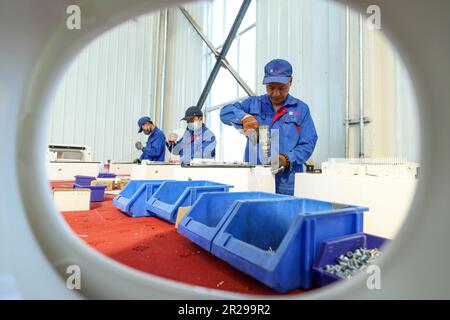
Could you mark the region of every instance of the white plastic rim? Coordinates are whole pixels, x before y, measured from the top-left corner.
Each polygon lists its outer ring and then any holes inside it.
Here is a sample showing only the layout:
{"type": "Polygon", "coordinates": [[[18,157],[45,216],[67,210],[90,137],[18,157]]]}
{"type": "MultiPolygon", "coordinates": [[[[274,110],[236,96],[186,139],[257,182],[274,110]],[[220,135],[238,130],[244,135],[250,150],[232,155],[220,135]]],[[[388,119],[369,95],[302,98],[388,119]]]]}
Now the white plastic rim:
{"type": "MultiPolygon", "coordinates": [[[[450,224],[449,204],[450,186],[449,170],[450,156],[449,94],[450,72],[448,57],[450,57],[449,23],[450,1],[446,0],[352,0],[347,2],[356,10],[363,12],[371,5],[379,5],[382,11],[382,27],[403,58],[413,80],[420,111],[422,139],[421,149],[422,155],[421,179],[411,211],[400,233],[381,259],[382,290],[368,290],[364,274],[354,279],[298,296],[289,296],[290,299],[303,299],[448,298],[450,294],[450,277],[446,276],[450,266],[449,255],[445,244],[450,243],[450,236],[446,229],[450,224]]],[[[69,63],[89,41],[108,29],[139,14],[177,4],[179,0],[107,0],[81,1],[84,23],[81,31],[69,31],[65,25],[65,8],[73,2],[57,0],[40,0],[38,6],[48,8],[48,16],[28,22],[42,28],[43,32],[41,39],[45,41],[39,56],[32,61],[24,61],[25,65],[32,63],[34,71],[27,78],[26,89],[13,94],[22,96],[20,112],[17,123],[12,123],[7,127],[17,133],[16,176],[20,189],[19,196],[32,231],[48,261],[60,273],[62,284],[67,275],[65,271],[68,265],[79,265],[82,271],[82,288],[80,292],[83,297],[101,299],[166,299],[263,298],[259,296],[252,296],[202,288],[179,283],[143,273],[118,263],[96,252],[80,241],[57,213],[50,197],[45,167],[45,152],[50,109],[50,101],[58,82],[69,63]]],[[[33,0],[22,0],[31,7],[33,0]]]]}

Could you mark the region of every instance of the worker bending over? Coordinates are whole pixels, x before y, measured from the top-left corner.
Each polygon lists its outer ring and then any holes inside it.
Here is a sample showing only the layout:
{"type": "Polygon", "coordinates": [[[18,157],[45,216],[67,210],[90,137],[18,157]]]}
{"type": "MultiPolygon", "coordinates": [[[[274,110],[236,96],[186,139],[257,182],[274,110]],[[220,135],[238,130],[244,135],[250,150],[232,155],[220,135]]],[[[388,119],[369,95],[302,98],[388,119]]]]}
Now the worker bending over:
{"type": "Polygon", "coordinates": [[[146,160],[162,162],[165,160],[165,136],[163,132],[158,128],[154,125],[150,117],[142,117],[138,122],[139,129],[138,133],[144,132],[144,134],[148,136],[148,139],[145,148],[140,141],[136,143],[136,148],[142,151],[142,156],[141,154],[140,160],[146,160]]]}
{"type": "MultiPolygon", "coordinates": [[[[272,138],[277,131],[279,147],[279,155],[271,155],[272,163],[276,163],[277,167],[276,182],[276,192],[281,194],[294,195],[295,173],[303,172],[303,165],[311,156],[315,148],[318,138],[313,120],[310,114],[309,107],[302,101],[288,94],[292,84],[292,65],[285,60],[277,59],[268,63],[265,67],[265,74],[263,83],[266,87],[267,94],[255,97],[250,97],[244,101],[224,106],[221,111],[221,119],[223,123],[243,130],[246,135],[253,130],[257,130],[259,126],[265,125],[269,127],[272,138]]],[[[254,164],[263,164],[262,156],[258,153],[255,157],[249,155],[249,141],[247,141],[245,153],[245,161],[254,164]]]]}
{"type": "Polygon", "coordinates": [[[170,152],[175,155],[179,155],[182,163],[185,164],[189,164],[192,159],[215,159],[216,138],[213,132],[207,128],[203,122],[203,113],[199,107],[191,107],[186,110],[185,117],[180,121],[187,121],[187,126],[186,131],[179,141],[178,139],[178,135],[173,133],[169,135],[169,139],[166,145],[170,152]]]}

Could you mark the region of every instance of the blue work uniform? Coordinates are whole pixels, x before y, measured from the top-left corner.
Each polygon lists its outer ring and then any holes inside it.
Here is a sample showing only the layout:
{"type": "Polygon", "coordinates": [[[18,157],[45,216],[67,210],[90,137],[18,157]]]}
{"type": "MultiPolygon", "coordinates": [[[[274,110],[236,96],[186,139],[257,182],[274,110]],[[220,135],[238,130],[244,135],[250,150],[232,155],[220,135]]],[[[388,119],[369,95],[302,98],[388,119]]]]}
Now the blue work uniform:
{"type": "Polygon", "coordinates": [[[159,128],[155,127],[155,128],[151,133],[148,138],[146,145],[142,150],[142,154],[140,158],[142,160],[146,160],[162,162],[165,161],[165,141],[166,139],[164,134],[159,128]]]}
{"type": "MultiPolygon", "coordinates": [[[[289,95],[286,100],[283,107],[276,112],[275,111],[268,95],[264,95],[256,97],[251,97],[243,101],[226,106],[222,108],[220,117],[223,123],[227,125],[233,126],[238,129],[242,129],[241,119],[248,114],[254,116],[260,125],[268,125],[273,136],[273,131],[278,129],[279,139],[279,153],[285,154],[288,158],[290,163],[290,168],[281,173],[276,176],[276,192],[281,194],[294,195],[295,173],[303,172],[303,165],[311,156],[315,148],[318,137],[308,106],[304,102],[289,95]]],[[[247,142],[244,161],[254,164],[260,164],[264,163],[262,156],[258,153],[256,163],[249,155],[249,140],[247,142]]]]}
{"type": "Polygon", "coordinates": [[[182,163],[185,164],[189,164],[192,159],[215,159],[216,138],[213,132],[209,130],[203,123],[201,131],[197,132],[187,130],[179,141],[172,145],[166,144],[170,152],[175,155],[179,155],[182,163]]]}

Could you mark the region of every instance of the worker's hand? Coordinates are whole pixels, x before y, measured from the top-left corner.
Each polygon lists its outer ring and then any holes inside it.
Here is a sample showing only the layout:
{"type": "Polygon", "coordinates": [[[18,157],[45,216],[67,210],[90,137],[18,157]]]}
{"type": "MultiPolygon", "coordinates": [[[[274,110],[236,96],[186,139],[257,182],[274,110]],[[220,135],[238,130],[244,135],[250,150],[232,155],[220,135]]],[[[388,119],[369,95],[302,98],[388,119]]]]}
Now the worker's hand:
{"type": "Polygon", "coordinates": [[[178,139],[178,135],[174,133],[172,133],[169,135],[168,142],[168,143],[172,145],[175,144],[178,139]]]}
{"type": "Polygon", "coordinates": [[[241,119],[242,123],[244,133],[247,133],[248,130],[254,130],[258,128],[259,126],[259,124],[255,117],[252,115],[246,115],[242,120],[241,119]]]}
{"type": "Polygon", "coordinates": [[[272,174],[276,175],[285,171],[286,170],[288,170],[290,166],[290,164],[289,160],[287,156],[283,154],[279,154],[278,157],[278,159],[274,159],[272,162],[272,174]]]}
{"type": "Polygon", "coordinates": [[[142,150],[143,148],[143,146],[141,142],[139,141],[137,142],[136,142],[135,146],[137,150],[142,150]]]}

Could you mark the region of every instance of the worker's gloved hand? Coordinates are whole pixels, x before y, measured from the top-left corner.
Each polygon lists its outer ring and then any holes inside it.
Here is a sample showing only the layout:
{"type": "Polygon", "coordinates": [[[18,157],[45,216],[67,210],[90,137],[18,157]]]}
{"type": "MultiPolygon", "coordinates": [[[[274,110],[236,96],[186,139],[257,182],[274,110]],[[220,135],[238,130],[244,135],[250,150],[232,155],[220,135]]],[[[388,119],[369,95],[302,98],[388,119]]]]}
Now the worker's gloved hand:
{"type": "Polygon", "coordinates": [[[244,133],[245,133],[250,130],[256,130],[259,126],[259,124],[255,117],[252,115],[247,115],[241,120],[242,122],[242,124],[244,133]]]}
{"type": "Polygon", "coordinates": [[[243,128],[241,132],[242,133],[244,134],[253,145],[256,145],[258,141],[258,132],[257,130],[259,126],[259,124],[255,117],[252,115],[246,115],[242,120],[241,119],[243,128]]]}
{"type": "Polygon", "coordinates": [[[140,164],[143,162],[139,159],[136,159],[132,162],[135,164],[140,164]]]}
{"type": "Polygon", "coordinates": [[[178,135],[174,133],[172,133],[169,135],[168,142],[171,145],[175,144],[178,138],[178,135]]]}
{"type": "Polygon", "coordinates": [[[139,141],[137,142],[136,142],[135,146],[137,150],[142,150],[143,148],[143,146],[141,142],[139,141]]]}
{"type": "Polygon", "coordinates": [[[278,160],[276,157],[271,163],[272,167],[272,174],[276,175],[281,173],[290,168],[290,164],[289,160],[287,156],[283,154],[279,154],[278,156],[278,160]]]}

